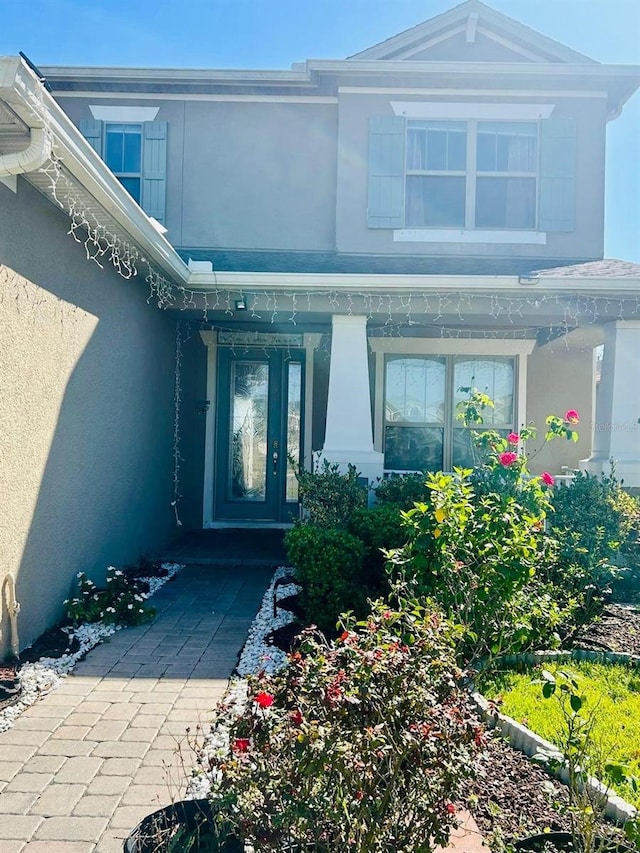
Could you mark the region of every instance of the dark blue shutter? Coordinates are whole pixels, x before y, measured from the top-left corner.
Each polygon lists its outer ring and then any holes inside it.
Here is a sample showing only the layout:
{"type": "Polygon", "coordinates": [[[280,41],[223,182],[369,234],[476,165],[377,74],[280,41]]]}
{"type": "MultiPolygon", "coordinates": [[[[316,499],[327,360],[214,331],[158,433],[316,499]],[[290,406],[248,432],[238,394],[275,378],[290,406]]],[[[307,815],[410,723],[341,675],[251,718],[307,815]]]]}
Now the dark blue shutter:
{"type": "Polygon", "coordinates": [[[79,130],[98,154],[103,157],[103,122],[99,120],[89,119],[82,119],[79,123],[79,130]]]}
{"type": "Polygon", "coordinates": [[[576,166],[577,154],[576,121],[572,118],[545,119],[541,123],[539,218],[538,227],[540,231],[563,232],[573,231],[575,227],[576,166]]]}
{"type": "Polygon", "coordinates": [[[402,228],[404,224],[403,202],[404,198],[404,178],[405,118],[396,116],[370,117],[369,138],[368,205],[367,222],[369,228],[402,228]]]}
{"type": "Polygon", "coordinates": [[[143,154],[142,177],[141,206],[148,215],[163,223],[165,218],[167,152],[167,123],[162,121],[143,123],[143,154]]]}

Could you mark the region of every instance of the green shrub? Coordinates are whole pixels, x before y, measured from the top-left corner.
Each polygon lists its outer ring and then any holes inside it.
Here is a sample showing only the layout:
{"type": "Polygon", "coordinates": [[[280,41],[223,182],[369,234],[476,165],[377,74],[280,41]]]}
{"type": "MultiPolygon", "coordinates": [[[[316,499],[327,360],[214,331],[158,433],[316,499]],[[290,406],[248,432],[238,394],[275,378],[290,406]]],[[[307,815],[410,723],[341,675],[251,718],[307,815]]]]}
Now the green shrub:
{"type": "Polygon", "coordinates": [[[398,505],[403,509],[411,509],[416,502],[428,502],[430,493],[426,484],[427,478],[427,473],[412,473],[408,474],[393,474],[383,479],[374,490],[378,503],[389,503],[398,505]]]}
{"type": "Polygon", "coordinates": [[[614,477],[598,477],[579,471],[570,484],[557,487],[552,496],[553,513],[550,518],[551,527],[556,531],[561,542],[561,555],[569,561],[578,563],[586,569],[592,569],[604,560],[609,561],[616,557],[620,549],[627,541],[633,525],[633,518],[627,514],[630,501],[636,504],[620,487],[614,477]]]}
{"type": "Polygon", "coordinates": [[[386,559],[385,552],[390,549],[399,548],[407,542],[407,531],[402,520],[401,509],[397,504],[383,503],[370,508],[356,510],[350,521],[349,532],[359,539],[364,545],[364,558],[361,585],[368,598],[375,598],[388,592],[388,582],[385,566],[386,559]]]}
{"type": "Polygon", "coordinates": [[[288,558],[296,569],[297,579],[302,588],[300,599],[306,625],[315,624],[328,635],[334,634],[340,613],[351,610],[361,612],[367,595],[359,583],[362,573],[364,547],[361,541],[344,530],[320,528],[309,524],[300,524],[287,532],[284,542],[288,558]]]}
{"type": "Polygon", "coordinates": [[[432,493],[432,504],[420,504],[403,514],[410,540],[403,548],[390,553],[392,574],[399,574],[411,580],[419,594],[431,597],[446,616],[465,629],[460,648],[461,657],[466,660],[489,653],[496,654],[525,647],[532,642],[532,623],[526,612],[527,596],[521,594],[534,577],[544,546],[543,522],[546,504],[546,493],[538,479],[519,479],[508,492],[492,491],[477,495],[470,480],[471,470],[456,470],[454,474],[430,474],[427,482],[432,493]],[[528,508],[535,505],[538,510],[535,514],[528,508]]]}
{"type": "Polygon", "coordinates": [[[338,464],[332,465],[324,459],[320,470],[307,471],[303,469],[297,469],[296,475],[306,523],[320,528],[343,528],[347,526],[350,518],[355,510],[367,505],[367,489],[358,480],[359,475],[355,466],[349,465],[346,473],[341,473],[338,464]]]}

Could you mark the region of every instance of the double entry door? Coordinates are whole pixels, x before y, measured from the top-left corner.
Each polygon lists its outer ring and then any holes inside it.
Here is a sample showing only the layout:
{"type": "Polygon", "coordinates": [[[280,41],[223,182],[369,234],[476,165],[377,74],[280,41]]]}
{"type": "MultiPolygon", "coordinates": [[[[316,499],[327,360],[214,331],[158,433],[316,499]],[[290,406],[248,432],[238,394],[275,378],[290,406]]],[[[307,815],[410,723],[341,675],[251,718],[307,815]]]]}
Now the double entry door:
{"type": "Polygon", "coordinates": [[[218,351],[218,402],[215,490],[215,520],[229,520],[265,522],[289,522],[298,516],[298,486],[293,467],[288,460],[289,455],[299,462],[301,458],[304,390],[304,351],[287,349],[266,351],[259,350],[236,353],[231,349],[221,347],[218,351]]]}

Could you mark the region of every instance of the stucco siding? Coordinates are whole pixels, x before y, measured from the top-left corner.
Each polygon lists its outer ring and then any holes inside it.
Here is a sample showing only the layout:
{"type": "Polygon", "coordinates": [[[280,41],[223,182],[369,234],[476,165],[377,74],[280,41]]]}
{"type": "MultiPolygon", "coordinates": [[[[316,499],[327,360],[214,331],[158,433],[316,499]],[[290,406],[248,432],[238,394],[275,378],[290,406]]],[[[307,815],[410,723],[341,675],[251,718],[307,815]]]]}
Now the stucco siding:
{"type": "Polygon", "coordinates": [[[575,470],[580,459],[588,458],[591,454],[595,385],[593,348],[586,346],[568,347],[562,338],[552,343],[535,349],[529,358],[528,368],[527,407],[527,419],[538,427],[538,439],[529,443],[528,452],[542,445],[546,429],[545,418],[551,414],[562,416],[569,408],[578,411],[582,420],[576,428],[580,439],[575,443],[559,439],[552,439],[531,462],[532,473],[540,473],[545,470],[555,474],[561,473],[562,465],[575,470]]]}
{"type": "MultiPolygon", "coordinates": [[[[22,648],[62,615],[63,601],[73,591],[75,574],[83,570],[99,582],[108,565],[135,561],[142,553],[155,551],[172,537],[172,453],[174,354],[174,321],[146,302],[147,288],[142,280],[123,280],[106,263],[104,270],[87,260],[84,249],[67,235],[68,220],[20,177],[17,195],[0,184],[0,327],[3,333],[0,354],[0,585],[8,573],[15,579],[17,598],[22,607],[18,620],[22,648]]],[[[7,650],[10,635],[3,605],[0,654],[7,650]]]]}

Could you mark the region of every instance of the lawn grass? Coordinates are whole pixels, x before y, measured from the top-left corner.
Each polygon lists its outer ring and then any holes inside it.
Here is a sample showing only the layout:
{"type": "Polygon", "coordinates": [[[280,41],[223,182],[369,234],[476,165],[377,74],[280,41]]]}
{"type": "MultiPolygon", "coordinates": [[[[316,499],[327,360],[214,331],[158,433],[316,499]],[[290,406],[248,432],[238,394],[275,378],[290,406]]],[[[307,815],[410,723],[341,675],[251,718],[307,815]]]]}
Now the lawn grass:
{"type": "MultiPolygon", "coordinates": [[[[570,673],[578,682],[581,696],[585,699],[583,715],[594,719],[590,756],[600,768],[609,763],[627,765],[630,774],[638,778],[640,788],[640,669],[622,665],[571,661],[564,663],[546,663],[543,668],[555,675],[559,671],[570,673]]],[[[506,671],[482,675],[477,686],[487,698],[499,701],[502,713],[526,725],[533,731],[552,742],[558,744],[562,718],[558,701],[543,698],[541,684],[531,683],[540,676],[541,667],[531,668],[520,672],[506,671]]],[[[620,796],[640,809],[640,790],[634,791],[629,781],[611,785],[620,796]]]]}

